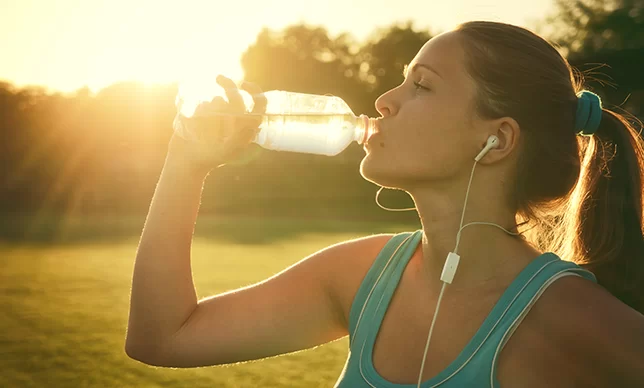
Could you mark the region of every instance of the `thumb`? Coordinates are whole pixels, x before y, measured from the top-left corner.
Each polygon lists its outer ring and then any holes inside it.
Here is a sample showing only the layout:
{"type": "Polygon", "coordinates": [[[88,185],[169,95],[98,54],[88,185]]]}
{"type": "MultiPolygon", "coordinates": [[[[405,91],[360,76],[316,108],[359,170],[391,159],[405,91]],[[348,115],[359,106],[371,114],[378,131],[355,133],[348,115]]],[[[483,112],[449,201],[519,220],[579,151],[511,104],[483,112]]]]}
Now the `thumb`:
{"type": "Polygon", "coordinates": [[[262,117],[258,115],[258,116],[249,115],[240,118],[240,128],[243,128],[241,136],[242,136],[243,141],[249,143],[253,141],[259,133],[261,129],[260,126],[262,121],[262,117]]]}

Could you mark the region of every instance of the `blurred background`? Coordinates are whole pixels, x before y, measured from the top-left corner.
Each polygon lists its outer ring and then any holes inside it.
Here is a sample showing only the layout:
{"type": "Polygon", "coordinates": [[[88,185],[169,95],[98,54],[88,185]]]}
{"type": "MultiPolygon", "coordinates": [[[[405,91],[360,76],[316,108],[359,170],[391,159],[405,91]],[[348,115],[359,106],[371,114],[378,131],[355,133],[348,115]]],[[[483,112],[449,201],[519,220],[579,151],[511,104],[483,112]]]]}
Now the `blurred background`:
{"type": "MultiPolygon", "coordinates": [[[[162,167],[176,111],[174,102],[180,84],[211,80],[219,73],[259,84],[265,90],[275,89],[341,96],[357,113],[375,116],[374,99],[402,81],[402,69],[430,37],[468,20],[493,20],[525,26],[553,42],[577,69],[586,74],[587,87],[600,95],[608,108],[624,109],[644,120],[644,0],[535,0],[530,2],[457,0],[447,2],[359,0],[204,1],[86,0],[0,0],[0,213],[0,387],[79,386],[332,386],[343,366],[348,344],[346,339],[308,351],[235,367],[168,370],[147,367],[126,358],[123,349],[132,267],[139,235],[162,167]]],[[[373,202],[377,187],[361,179],[358,169],[364,151],[356,143],[336,157],[262,151],[250,163],[216,169],[206,182],[193,248],[195,280],[200,298],[260,281],[329,244],[371,233],[397,232],[419,228],[415,213],[388,213],[373,202]],[[213,260],[226,252],[228,261],[213,260]]],[[[412,203],[402,192],[384,192],[380,200],[389,207],[408,207],[412,203]]]]}

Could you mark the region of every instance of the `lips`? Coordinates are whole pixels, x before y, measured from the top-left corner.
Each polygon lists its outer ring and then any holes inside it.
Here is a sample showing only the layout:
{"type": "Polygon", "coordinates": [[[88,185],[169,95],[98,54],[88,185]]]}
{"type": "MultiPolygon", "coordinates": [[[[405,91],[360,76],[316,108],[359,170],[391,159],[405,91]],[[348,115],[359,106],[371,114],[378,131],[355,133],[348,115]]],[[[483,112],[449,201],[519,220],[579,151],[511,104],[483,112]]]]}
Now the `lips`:
{"type": "Polygon", "coordinates": [[[379,119],[377,119],[372,121],[373,124],[369,130],[367,134],[367,136],[365,142],[368,142],[374,135],[378,135],[381,131],[380,130],[380,124],[379,119]]]}
{"type": "Polygon", "coordinates": [[[380,133],[381,129],[381,118],[376,118],[378,119],[374,120],[374,124],[372,130],[372,135],[375,134],[380,133]]]}
{"type": "Polygon", "coordinates": [[[372,131],[367,138],[365,142],[365,146],[368,147],[372,145],[375,140],[379,139],[382,135],[379,131],[372,131]]]}

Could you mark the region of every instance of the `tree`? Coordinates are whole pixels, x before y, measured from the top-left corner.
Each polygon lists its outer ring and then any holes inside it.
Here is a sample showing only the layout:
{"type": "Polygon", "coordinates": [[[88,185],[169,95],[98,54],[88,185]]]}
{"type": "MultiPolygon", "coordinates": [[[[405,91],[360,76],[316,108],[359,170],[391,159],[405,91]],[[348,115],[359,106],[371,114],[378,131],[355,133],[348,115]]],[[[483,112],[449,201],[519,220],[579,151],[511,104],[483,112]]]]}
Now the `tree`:
{"type": "Polygon", "coordinates": [[[353,58],[357,45],[347,33],[334,38],[329,37],[325,28],[302,25],[295,25],[286,28],[282,31],[262,30],[255,41],[242,56],[241,62],[246,79],[257,83],[267,90],[279,89],[319,94],[334,94],[342,97],[350,103],[360,96],[363,88],[355,76],[357,67],[353,58]]]}
{"type": "Polygon", "coordinates": [[[346,100],[356,113],[375,115],[374,101],[379,95],[401,83],[403,66],[410,62],[425,42],[431,38],[430,33],[423,31],[415,31],[411,22],[407,22],[376,30],[361,47],[349,34],[342,34],[335,38],[330,38],[324,28],[299,25],[288,27],[280,32],[264,29],[258,36],[257,40],[242,56],[242,65],[246,79],[257,82],[266,89],[281,89],[311,93],[338,95],[346,100]]]}
{"type": "Polygon", "coordinates": [[[405,65],[410,63],[422,46],[432,37],[428,31],[418,31],[414,30],[412,21],[404,24],[394,25],[376,30],[372,35],[369,42],[362,47],[359,54],[360,70],[360,78],[368,84],[368,90],[372,101],[383,93],[400,84],[403,77],[402,73],[405,65]]]}
{"type": "Polygon", "coordinates": [[[546,18],[546,22],[555,32],[552,37],[556,43],[566,50],[567,54],[573,57],[579,57],[590,56],[597,52],[608,50],[621,50],[640,49],[644,48],[644,0],[556,0],[556,13],[546,18]]]}
{"type": "Polygon", "coordinates": [[[551,40],[559,46],[572,65],[581,70],[585,77],[587,86],[596,89],[609,105],[623,106],[627,110],[636,115],[644,115],[644,74],[641,70],[644,59],[644,0],[578,0],[574,1],[556,0],[556,12],[545,20],[551,40]]]}

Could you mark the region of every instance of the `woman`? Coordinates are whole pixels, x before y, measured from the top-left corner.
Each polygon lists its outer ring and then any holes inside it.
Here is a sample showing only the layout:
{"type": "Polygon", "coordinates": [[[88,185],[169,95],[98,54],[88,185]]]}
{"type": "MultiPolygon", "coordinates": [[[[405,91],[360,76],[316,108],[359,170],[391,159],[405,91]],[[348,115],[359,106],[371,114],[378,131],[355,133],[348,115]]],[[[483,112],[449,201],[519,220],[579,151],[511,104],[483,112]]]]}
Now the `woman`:
{"type": "MultiPolygon", "coordinates": [[[[422,387],[499,387],[644,387],[644,246],[642,234],[642,171],[644,151],[637,133],[623,116],[602,107],[598,97],[581,89],[565,59],[546,41],[522,28],[493,22],[470,22],[429,40],[414,58],[401,84],[378,98],[375,105],[381,116],[377,133],[370,137],[360,169],[364,178],[385,187],[404,189],[414,198],[423,230],[395,235],[375,235],[327,247],[259,284],[197,301],[190,270],[190,244],[204,179],[212,168],[226,163],[242,151],[256,133],[257,123],[214,123],[211,134],[218,145],[193,145],[173,136],[141,239],[135,264],[126,350],[131,357],[153,365],[185,367],[226,364],[292,352],[350,336],[350,355],[337,387],[411,387],[422,381],[422,387]],[[443,294],[442,268],[460,230],[457,252],[462,258],[456,275],[443,294]],[[427,333],[440,303],[429,345],[427,333]],[[463,222],[485,222],[497,225],[473,224],[463,229],[463,222]]],[[[228,88],[230,104],[218,107],[233,110],[245,109],[232,81],[220,78],[221,85],[228,88]]],[[[260,89],[247,83],[242,87],[254,95],[260,89]]],[[[260,111],[264,102],[255,102],[260,111]]]]}

